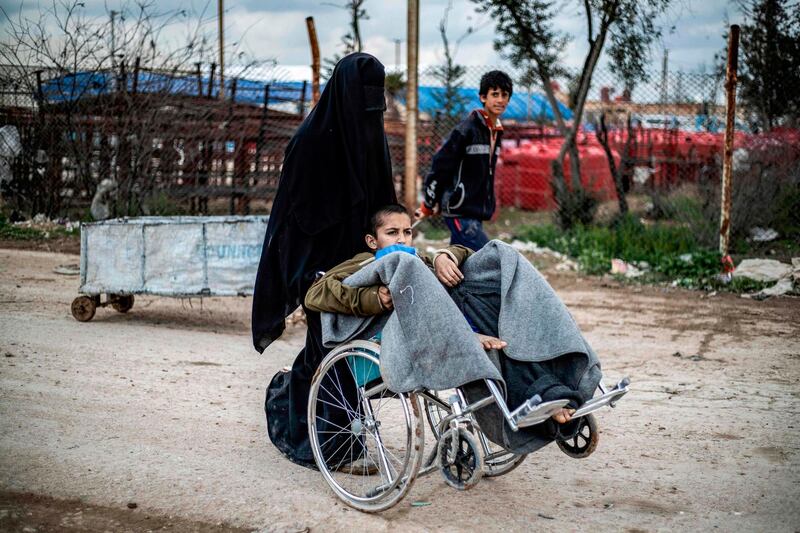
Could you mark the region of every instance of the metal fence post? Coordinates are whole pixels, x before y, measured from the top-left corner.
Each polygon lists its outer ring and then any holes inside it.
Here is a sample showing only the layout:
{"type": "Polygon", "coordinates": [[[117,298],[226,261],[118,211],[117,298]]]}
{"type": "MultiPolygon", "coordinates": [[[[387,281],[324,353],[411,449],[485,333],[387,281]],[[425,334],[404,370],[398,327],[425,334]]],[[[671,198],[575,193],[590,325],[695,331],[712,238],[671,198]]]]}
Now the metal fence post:
{"type": "Polygon", "coordinates": [[[202,97],[203,88],[202,83],[201,64],[202,63],[198,62],[194,64],[196,65],[197,88],[197,95],[198,97],[202,97]]]}
{"type": "Polygon", "coordinates": [[[726,92],[726,124],[724,140],[723,165],[723,174],[721,182],[721,208],[719,250],[724,259],[728,254],[730,237],[731,205],[732,159],[735,121],[736,93],[739,33],[740,29],[738,25],[732,25],[730,29],[729,38],[725,88],[726,92]]]}
{"type": "Polygon", "coordinates": [[[256,145],[255,164],[255,176],[252,186],[255,188],[259,180],[258,178],[263,168],[263,151],[266,143],[268,114],[269,114],[268,106],[270,89],[270,85],[266,84],[264,88],[263,106],[256,145]]]}
{"type": "Polygon", "coordinates": [[[212,62],[211,67],[209,81],[207,98],[212,98],[213,93],[214,75],[215,77],[216,64],[212,62]]]}

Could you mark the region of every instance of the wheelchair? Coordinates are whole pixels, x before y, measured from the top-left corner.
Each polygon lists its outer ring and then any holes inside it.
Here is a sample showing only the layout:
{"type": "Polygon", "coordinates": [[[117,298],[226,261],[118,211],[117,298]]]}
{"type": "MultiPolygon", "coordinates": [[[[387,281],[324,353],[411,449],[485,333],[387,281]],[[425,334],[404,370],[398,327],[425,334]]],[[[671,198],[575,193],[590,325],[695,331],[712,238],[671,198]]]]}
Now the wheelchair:
{"type": "MultiPolygon", "coordinates": [[[[459,490],[466,490],[476,485],[483,476],[492,477],[507,474],[520,465],[527,456],[514,454],[491,442],[481,431],[472,413],[495,402],[512,431],[542,423],[567,404],[567,400],[544,402],[536,395],[511,412],[497,383],[485,380],[490,395],[469,404],[459,387],[445,402],[436,391],[420,390],[404,393],[391,392],[383,382],[380,373],[380,345],[372,341],[356,340],[339,346],[331,351],[321,363],[312,380],[307,413],[310,441],[317,467],[332,490],[345,504],[364,512],[379,512],[390,508],[404,498],[417,478],[438,470],[447,484],[459,490]],[[437,443],[425,457],[425,420],[437,443]]],[[[556,441],[560,449],[572,458],[588,457],[597,448],[599,433],[593,412],[605,406],[612,406],[628,392],[630,382],[626,377],[612,388],[598,387],[600,393],[580,407],[572,416],[580,421],[577,432],[568,439],[556,441]]]]}

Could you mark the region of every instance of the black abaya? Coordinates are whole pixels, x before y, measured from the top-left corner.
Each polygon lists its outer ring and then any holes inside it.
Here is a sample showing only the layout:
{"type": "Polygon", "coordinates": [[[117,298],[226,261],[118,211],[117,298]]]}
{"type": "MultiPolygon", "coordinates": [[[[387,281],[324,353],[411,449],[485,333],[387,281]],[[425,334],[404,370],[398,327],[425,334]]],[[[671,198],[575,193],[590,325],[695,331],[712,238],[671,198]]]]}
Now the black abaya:
{"type": "MultiPolygon", "coordinates": [[[[384,66],[370,54],[357,53],[345,57],[338,63],[317,104],[301,125],[287,147],[280,181],[270,217],[255,285],[252,316],[253,343],[260,353],[283,333],[285,317],[300,305],[317,272],[327,270],[365,249],[364,236],[369,217],[377,208],[396,201],[391,174],[391,164],[383,126],[382,112],[386,108],[383,94],[384,66]]],[[[273,443],[290,459],[301,464],[314,465],[308,441],[306,410],[311,377],[327,351],[322,345],[319,315],[307,310],[308,330],[305,347],[297,357],[290,372],[277,373],[268,387],[265,405],[269,435],[273,443]]],[[[342,415],[329,412],[330,421],[342,415]]]]}

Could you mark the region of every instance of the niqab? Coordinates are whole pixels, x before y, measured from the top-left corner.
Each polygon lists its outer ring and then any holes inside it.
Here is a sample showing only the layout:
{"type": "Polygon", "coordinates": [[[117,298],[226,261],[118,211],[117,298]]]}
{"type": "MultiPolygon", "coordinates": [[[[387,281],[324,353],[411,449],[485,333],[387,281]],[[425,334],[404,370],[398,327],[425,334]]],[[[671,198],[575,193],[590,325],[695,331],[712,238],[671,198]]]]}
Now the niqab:
{"type": "Polygon", "coordinates": [[[326,270],[364,250],[363,233],[372,212],[381,206],[396,201],[391,172],[391,163],[383,125],[385,67],[375,58],[366,53],[355,53],[345,57],[337,64],[316,105],[298,129],[287,147],[277,193],[272,207],[254,291],[252,325],[254,346],[260,352],[283,332],[283,319],[300,305],[317,272],[326,270]]]}

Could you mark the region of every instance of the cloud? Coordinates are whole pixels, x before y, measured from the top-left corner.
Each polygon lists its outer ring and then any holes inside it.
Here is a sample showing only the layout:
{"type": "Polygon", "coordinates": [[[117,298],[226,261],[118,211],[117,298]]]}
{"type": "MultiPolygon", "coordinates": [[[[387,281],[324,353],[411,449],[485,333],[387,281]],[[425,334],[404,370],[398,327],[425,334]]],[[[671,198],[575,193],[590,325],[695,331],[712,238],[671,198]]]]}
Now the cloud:
{"type": "MultiPolygon", "coordinates": [[[[323,59],[342,52],[341,38],[348,30],[348,12],[334,4],[343,4],[345,0],[227,0],[225,15],[226,44],[239,43],[237,48],[258,59],[275,59],[283,65],[308,65],[311,60],[305,22],[306,16],[314,16],[323,59]]],[[[739,13],[723,0],[705,0],[701,2],[680,2],[663,20],[667,30],[674,25],[675,31],[666,31],[662,40],[654,49],[653,68],[658,71],[663,47],[669,49],[671,63],[677,68],[692,69],[703,63],[711,64],[714,53],[723,48],[722,36],[725,13],[735,22],[739,13]]],[[[465,65],[505,66],[505,62],[493,48],[494,25],[487,15],[476,12],[476,4],[467,0],[452,0],[454,7],[448,20],[448,36],[453,42],[472,28],[477,29],[460,43],[456,61],[465,65]]],[[[385,65],[395,65],[395,39],[402,39],[401,61],[405,64],[406,2],[396,1],[367,0],[363,5],[370,18],[362,21],[361,30],[365,50],[376,55],[385,65]]],[[[575,1],[560,2],[555,24],[556,30],[573,35],[563,54],[564,64],[577,69],[582,65],[587,49],[582,3],[575,1]]],[[[421,2],[419,60],[422,65],[439,64],[442,59],[442,46],[438,26],[449,0],[428,0],[421,2]]],[[[207,23],[206,29],[211,47],[216,39],[216,2],[204,0],[160,0],[154,5],[161,11],[185,9],[196,17],[203,12],[207,23]]],[[[107,9],[121,10],[125,6],[135,10],[134,2],[120,0],[84,0],[81,14],[102,21],[108,20],[107,9]]],[[[187,23],[172,25],[165,33],[168,43],[181,42],[187,23]]],[[[21,5],[27,17],[34,16],[39,7],[51,4],[25,1],[21,5]]],[[[0,29],[8,23],[3,20],[0,29]]]]}

